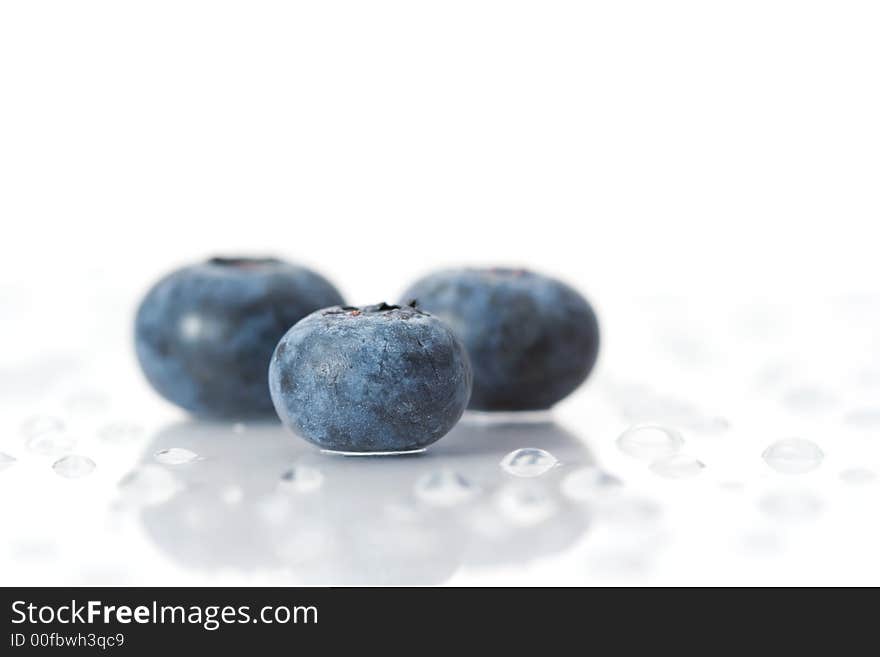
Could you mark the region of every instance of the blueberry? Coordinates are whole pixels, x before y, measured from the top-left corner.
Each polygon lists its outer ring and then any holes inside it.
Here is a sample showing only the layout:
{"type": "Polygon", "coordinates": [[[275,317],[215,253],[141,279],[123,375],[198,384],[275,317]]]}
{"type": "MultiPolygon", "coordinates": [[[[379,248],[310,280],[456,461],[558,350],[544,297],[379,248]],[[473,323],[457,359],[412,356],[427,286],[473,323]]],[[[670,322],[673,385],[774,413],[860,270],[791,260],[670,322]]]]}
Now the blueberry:
{"type": "Polygon", "coordinates": [[[383,305],[329,308],[312,314],[292,327],[277,345],[269,370],[270,388],[275,407],[282,421],[297,434],[324,449],[343,452],[401,452],[419,450],[436,441],[449,431],[462,415],[469,398],[472,376],[465,349],[447,326],[433,316],[412,307],[383,305]]]}
{"type": "Polygon", "coordinates": [[[408,300],[417,300],[419,306],[448,323],[467,347],[474,373],[474,383],[469,409],[489,411],[546,410],[576,389],[587,377],[596,362],[599,344],[599,327],[592,307],[577,291],[557,280],[527,271],[511,269],[458,269],[437,272],[416,282],[403,296],[408,300]]]}
{"type": "Polygon", "coordinates": [[[272,258],[214,258],[205,262],[180,269],[163,278],[149,291],[138,308],[135,326],[135,347],[140,364],[148,380],[159,393],[170,401],[197,415],[222,418],[272,416],[273,408],[266,380],[266,372],[275,344],[292,325],[314,310],[343,302],[339,292],[325,279],[312,271],[272,258]]]}

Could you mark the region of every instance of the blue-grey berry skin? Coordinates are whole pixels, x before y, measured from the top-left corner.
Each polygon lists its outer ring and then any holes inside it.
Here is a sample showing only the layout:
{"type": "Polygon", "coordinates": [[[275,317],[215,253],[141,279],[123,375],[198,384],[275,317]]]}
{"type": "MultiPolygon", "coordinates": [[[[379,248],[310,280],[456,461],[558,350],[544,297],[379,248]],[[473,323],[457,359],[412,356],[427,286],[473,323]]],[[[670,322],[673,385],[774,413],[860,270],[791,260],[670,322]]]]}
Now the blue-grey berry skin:
{"type": "Polygon", "coordinates": [[[599,327],[593,308],[581,294],[558,280],[527,271],[512,269],[456,269],[437,272],[419,280],[405,292],[403,299],[417,301],[419,307],[439,317],[452,327],[467,348],[474,372],[474,383],[469,409],[492,411],[541,410],[549,408],[575,390],[588,376],[596,361],[599,347],[599,327]]]}
{"type": "Polygon", "coordinates": [[[266,380],[266,372],[276,343],[292,325],[316,309],[343,303],[341,295],[328,281],[313,271],[271,258],[214,258],[205,262],[180,269],[160,280],[147,294],[138,308],[135,324],[136,353],[146,378],[162,396],[195,415],[218,418],[272,417],[274,411],[266,380]]]}
{"type": "Polygon", "coordinates": [[[270,389],[278,416],[293,432],[324,449],[343,452],[402,452],[422,449],[441,438],[454,426],[467,406],[473,378],[465,349],[449,328],[435,317],[411,307],[389,306],[383,303],[374,306],[329,308],[313,313],[292,327],[281,340],[275,350],[269,370],[270,389]]]}

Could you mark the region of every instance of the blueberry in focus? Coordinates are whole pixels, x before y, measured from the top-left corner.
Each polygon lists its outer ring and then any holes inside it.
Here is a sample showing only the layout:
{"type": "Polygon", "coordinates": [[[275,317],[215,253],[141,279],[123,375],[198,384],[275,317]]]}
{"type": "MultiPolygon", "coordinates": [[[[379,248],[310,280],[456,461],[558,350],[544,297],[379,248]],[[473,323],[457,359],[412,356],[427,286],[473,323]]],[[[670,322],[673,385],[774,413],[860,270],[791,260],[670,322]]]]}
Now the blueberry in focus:
{"type": "Polygon", "coordinates": [[[163,397],[196,415],[219,418],[273,417],[273,407],[266,379],[266,372],[276,343],[293,324],[317,309],[343,303],[341,295],[327,280],[313,271],[272,258],[214,258],[173,272],[156,283],[140,304],[135,321],[135,343],[137,356],[148,381],[163,397]]]}
{"type": "Polygon", "coordinates": [[[403,452],[423,449],[446,434],[460,418],[468,402],[472,378],[466,350],[450,329],[438,319],[413,307],[382,304],[372,306],[329,308],[313,313],[292,327],[279,342],[269,367],[269,384],[277,413],[286,426],[305,439],[326,450],[357,453],[403,452]]]}
{"type": "Polygon", "coordinates": [[[452,328],[467,348],[474,374],[473,390],[469,406],[472,410],[496,411],[543,410],[549,408],[575,390],[588,376],[596,361],[599,345],[599,327],[594,311],[585,298],[569,286],[557,280],[524,270],[497,269],[459,269],[440,271],[422,278],[405,292],[404,300],[417,300],[419,307],[439,317],[452,328]]]}

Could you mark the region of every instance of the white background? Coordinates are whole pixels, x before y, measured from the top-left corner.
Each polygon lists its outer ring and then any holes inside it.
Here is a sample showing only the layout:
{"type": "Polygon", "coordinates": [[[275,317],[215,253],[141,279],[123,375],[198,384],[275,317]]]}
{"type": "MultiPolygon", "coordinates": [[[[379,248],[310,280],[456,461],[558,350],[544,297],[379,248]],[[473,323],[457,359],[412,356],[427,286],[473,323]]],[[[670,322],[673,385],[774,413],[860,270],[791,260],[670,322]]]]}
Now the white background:
{"type": "MultiPolygon", "coordinates": [[[[129,345],[130,314],[146,286],[172,267],[213,254],[270,253],[314,266],[334,281],[353,304],[393,300],[413,278],[434,267],[463,263],[522,265],[559,276],[584,291],[600,311],[606,343],[594,381],[559,410],[573,428],[590,427],[591,449],[616,464],[613,439],[627,423],[613,414],[621,382],[688,399],[730,419],[734,435],[707,469],[713,484],[768,476],[759,452],[771,441],[794,433],[817,440],[828,454],[818,492],[835,500],[840,468],[877,464],[876,445],[861,433],[842,443],[847,412],[878,402],[876,223],[880,209],[880,7],[874,2],[829,1],[647,2],[457,2],[38,2],[9,0],[0,4],[0,181],[3,403],[4,451],[14,451],[22,418],[33,413],[63,414],[83,388],[116,391],[114,411],[150,431],[179,414],[155,399],[138,376],[129,345]],[[806,418],[791,410],[805,388],[812,403],[806,418]],[[769,370],[779,388],[768,392],[758,384],[769,370]],[[606,402],[608,415],[593,415],[606,402]]],[[[790,565],[781,574],[774,562],[754,578],[761,581],[877,581],[877,570],[842,552],[856,534],[782,560],[790,565]],[[837,566],[808,566],[831,552],[837,566]]],[[[654,581],[691,583],[720,572],[696,544],[713,496],[675,491],[684,539],[654,581]]],[[[465,574],[453,583],[569,582],[570,565],[552,560],[540,567],[465,574]]],[[[8,550],[5,567],[29,583],[35,576],[15,560],[26,544],[8,550]]],[[[733,557],[723,570],[733,582],[756,570],[733,557]]],[[[638,485],[643,471],[622,459],[616,473],[638,485]]],[[[80,582],[36,565],[50,583],[80,582]]],[[[814,528],[811,540],[832,541],[824,525],[814,528]]],[[[879,540],[871,533],[858,539],[866,551],[879,540]]],[[[83,564],[74,557],[65,573],[79,573],[83,564]]],[[[132,448],[109,483],[140,450],[132,448]]],[[[172,577],[157,559],[156,576],[172,577]]],[[[21,517],[39,523],[24,505],[21,517]]],[[[147,549],[134,538],[126,549],[147,549]]]]}

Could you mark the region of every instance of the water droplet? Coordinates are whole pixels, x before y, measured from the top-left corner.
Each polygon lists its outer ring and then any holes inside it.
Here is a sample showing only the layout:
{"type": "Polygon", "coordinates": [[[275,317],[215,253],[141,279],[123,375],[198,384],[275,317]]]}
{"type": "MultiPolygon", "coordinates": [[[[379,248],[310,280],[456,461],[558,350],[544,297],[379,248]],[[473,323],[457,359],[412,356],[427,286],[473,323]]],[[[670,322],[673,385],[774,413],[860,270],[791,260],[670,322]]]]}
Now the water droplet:
{"type": "Polygon", "coordinates": [[[797,438],[790,438],[775,442],[766,449],[762,455],[766,463],[778,472],[789,474],[799,474],[808,472],[819,467],[824,457],[822,450],[814,443],[808,440],[797,438]]]}
{"type": "Polygon", "coordinates": [[[0,452],[0,472],[10,467],[15,463],[17,459],[5,453],[0,452]]]}
{"type": "Polygon", "coordinates": [[[866,408],[852,411],[846,415],[844,421],[851,426],[862,429],[871,429],[880,428],[880,409],[874,409],[866,408]]]}
{"type": "Polygon", "coordinates": [[[496,500],[499,509],[506,519],[516,525],[529,526],[544,522],[556,514],[558,510],[558,504],[545,488],[535,483],[518,482],[504,487],[499,491],[496,500]]]}
{"type": "Polygon", "coordinates": [[[246,426],[244,423],[238,422],[239,423],[234,423],[232,427],[233,432],[237,434],[241,434],[245,432],[246,430],[246,426]]]}
{"type": "Polygon", "coordinates": [[[510,474],[519,477],[539,477],[558,465],[558,460],[550,453],[540,448],[521,448],[513,451],[506,455],[500,463],[501,468],[510,474]]]}
{"type": "Polygon", "coordinates": [[[866,484],[874,482],[877,478],[876,473],[866,468],[851,468],[842,471],[839,476],[841,480],[849,484],[866,484]]]}
{"type": "Polygon", "coordinates": [[[324,477],[321,471],[313,467],[302,465],[296,465],[285,471],[281,476],[279,487],[282,490],[290,492],[305,493],[313,492],[321,487],[324,477]]]}
{"type": "Polygon", "coordinates": [[[166,469],[154,464],[147,463],[129,473],[119,481],[118,485],[123,496],[124,502],[134,506],[147,506],[160,504],[170,499],[182,488],[173,475],[166,469]]]}
{"type": "Polygon", "coordinates": [[[684,444],[684,440],[678,432],[672,429],[654,425],[638,425],[627,430],[619,436],[616,442],[619,449],[625,453],[636,458],[654,460],[673,455],[679,451],[684,444]]]}
{"type": "Polygon", "coordinates": [[[64,427],[64,423],[60,419],[49,416],[42,415],[29,418],[23,423],[21,429],[23,434],[27,439],[45,433],[51,432],[55,433],[63,431],[64,427]]]}
{"type": "Polygon", "coordinates": [[[187,449],[174,447],[162,450],[155,453],[154,457],[157,462],[166,465],[178,465],[190,463],[200,458],[198,454],[187,449]]]}
{"type": "Polygon", "coordinates": [[[79,478],[84,477],[92,473],[96,466],[95,462],[91,459],[87,457],[79,455],[68,455],[56,461],[52,466],[53,470],[59,475],[66,478],[79,478]]]}
{"type": "Polygon", "coordinates": [[[479,493],[479,489],[473,482],[456,472],[444,469],[425,474],[416,481],[414,488],[414,492],[417,498],[426,504],[439,507],[451,507],[465,502],[473,498],[479,493]]]}
{"type": "Polygon", "coordinates": [[[649,468],[655,474],[662,477],[672,479],[681,479],[693,477],[699,475],[705,466],[702,462],[694,458],[684,454],[676,454],[653,461],[649,468]]]}
{"type": "Polygon", "coordinates": [[[578,501],[589,501],[597,496],[606,494],[613,491],[618,491],[622,486],[622,481],[615,476],[605,472],[596,467],[591,466],[573,471],[564,478],[560,486],[562,493],[571,499],[578,501]]]}
{"type": "Polygon", "coordinates": [[[816,516],[821,512],[822,504],[818,498],[807,492],[781,491],[768,494],[761,498],[759,505],[760,509],[769,516],[781,520],[790,520],[794,521],[807,520],[816,516]]]}
{"type": "Polygon", "coordinates": [[[98,430],[97,435],[103,441],[111,443],[127,443],[136,440],[141,437],[143,433],[143,429],[139,426],[135,424],[126,422],[116,422],[104,426],[98,430]]]}

